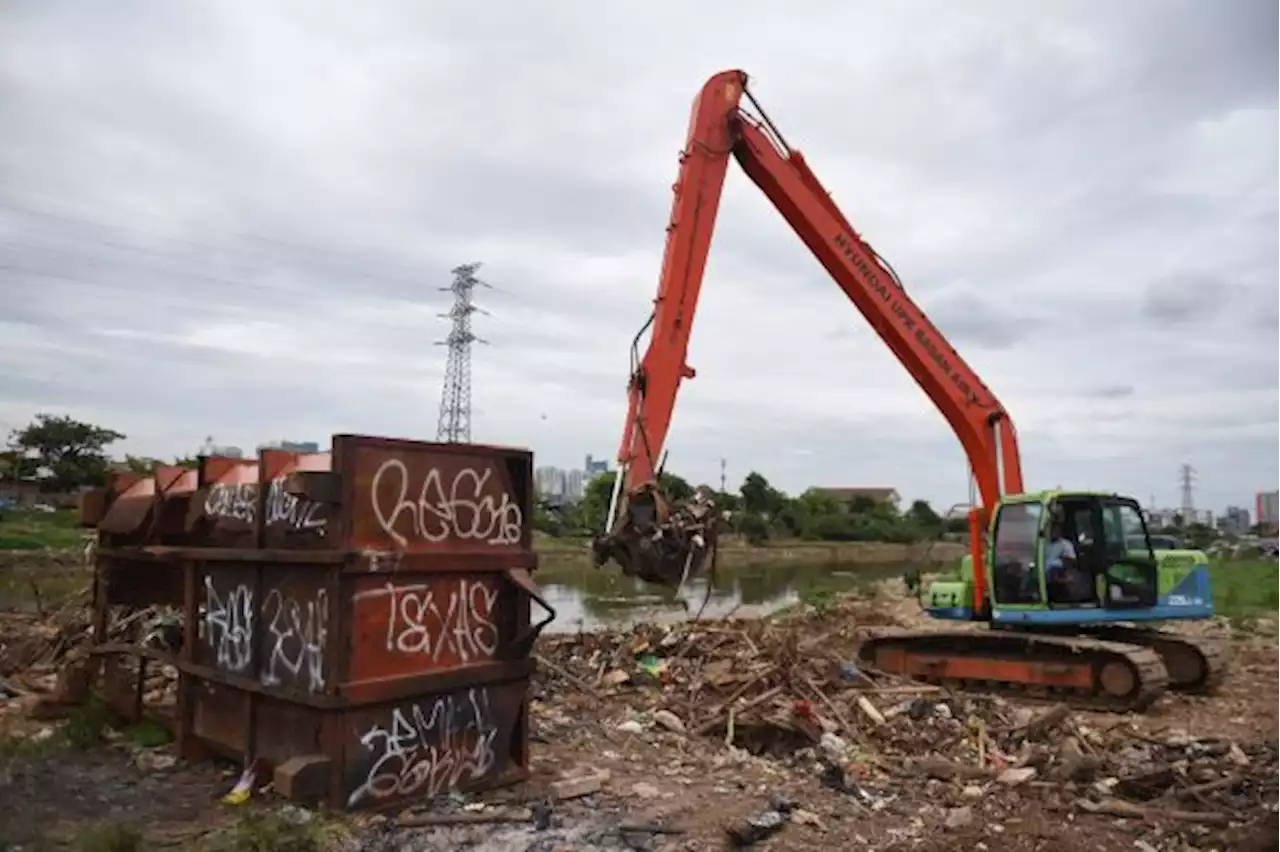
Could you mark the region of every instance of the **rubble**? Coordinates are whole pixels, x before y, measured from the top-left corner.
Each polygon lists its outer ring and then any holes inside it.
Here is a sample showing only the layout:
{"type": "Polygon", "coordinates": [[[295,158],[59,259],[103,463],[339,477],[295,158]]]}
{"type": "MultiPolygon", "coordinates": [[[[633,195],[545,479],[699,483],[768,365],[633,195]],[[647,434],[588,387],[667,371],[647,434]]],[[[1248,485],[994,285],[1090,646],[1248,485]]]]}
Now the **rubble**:
{"type": "MultiPolygon", "coordinates": [[[[607,705],[624,711],[626,729],[650,739],[666,736],[701,738],[709,748],[723,750],[713,766],[760,759],[800,778],[811,778],[869,812],[915,813],[931,824],[960,831],[1018,820],[1019,800],[1033,801],[1050,813],[1160,825],[1171,836],[1275,819],[1277,760],[1276,739],[1246,742],[1166,729],[1157,737],[1145,732],[1135,717],[1077,712],[1061,704],[1026,704],[996,696],[957,693],[871,671],[849,672],[862,629],[886,623],[883,610],[848,600],[819,616],[799,614],[761,622],[695,622],[674,626],[640,625],[626,632],[546,637],[540,652],[556,666],[547,672],[551,689],[573,687],[554,683],[560,670],[585,683],[607,705]]],[[[775,809],[738,826],[743,838],[778,831],[791,821],[775,809]]]]}

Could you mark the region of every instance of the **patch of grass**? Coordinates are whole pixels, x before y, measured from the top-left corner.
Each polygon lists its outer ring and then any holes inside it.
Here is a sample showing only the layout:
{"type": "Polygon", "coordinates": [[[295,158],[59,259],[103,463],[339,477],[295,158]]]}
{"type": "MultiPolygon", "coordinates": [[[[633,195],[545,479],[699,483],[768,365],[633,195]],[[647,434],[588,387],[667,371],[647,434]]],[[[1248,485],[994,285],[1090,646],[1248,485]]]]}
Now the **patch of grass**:
{"type": "Polygon", "coordinates": [[[32,737],[8,737],[0,738],[0,779],[6,777],[11,767],[18,763],[36,760],[57,752],[65,747],[65,741],[56,733],[52,736],[39,739],[32,737]]]}
{"type": "Polygon", "coordinates": [[[74,848],[82,852],[137,852],[143,848],[143,834],[132,826],[121,823],[104,823],[82,831],[75,839],[74,848]]]}
{"type": "Polygon", "coordinates": [[[1229,619],[1234,623],[1242,623],[1260,616],[1274,615],[1280,605],[1280,570],[1275,560],[1247,559],[1215,559],[1210,562],[1210,579],[1213,592],[1215,613],[1229,619]]]}
{"type": "Polygon", "coordinates": [[[61,509],[51,512],[40,512],[28,510],[5,510],[0,518],[0,550],[69,549],[83,547],[84,530],[78,525],[77,512],[73,509],[61,509]]]}
{"type": "Polygon", "coordinates": [[[294,808],[287,807],[278,811],[247,810],[234,823],[209,835],[200,847],[203,852],[324,852],[338,836],[339,828],[325,823],[317,815],[294,808]]]}
{"type": "Polygon", "coordinates": [[[173,736],[170,731],[157,723],[146,719],[126,728],[121,732],[128,741],[141,748],[156,748],[170,744],[173,740],[173,736]]]}
{"type": "Polygon", "coordinates": [[[115,715],[100,696],[94,694],[85,704],[77,708],[67,720],[61,731],[62,738],[69,747],[79,750],[87,750],[100,745],[103,741],[105,733],[115,719],[115,715]]]}

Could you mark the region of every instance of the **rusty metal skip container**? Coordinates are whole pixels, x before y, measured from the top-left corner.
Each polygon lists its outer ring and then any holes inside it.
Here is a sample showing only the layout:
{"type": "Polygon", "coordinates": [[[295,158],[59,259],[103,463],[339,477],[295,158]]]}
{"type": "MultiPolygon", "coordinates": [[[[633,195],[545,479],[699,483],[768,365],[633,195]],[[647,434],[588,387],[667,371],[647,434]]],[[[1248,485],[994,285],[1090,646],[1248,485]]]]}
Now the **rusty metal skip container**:
{"type": "Polygon", "coordinates": [[[100,661],[105,695],[115,709],[130,718],[151,717],[173,729],[180,752],[189,759],[212,753],[242,761],[287,796],[341,808],[387,808],[451,790],[487,789],[528,777],[528,696],[532,642],[554,615],[534,583],[532,454],[526,450],[336,434],[330,452],[306,454],[264,449],[255,460],[204,456],[198,470],[162,466],[152,478],[124,474],[82,501],[82,522],[96,528],[93,659],[100,661]],[[168,645],[137,634],[117,642],[128,608],[171,605],[181,614],[179,636],[168,645]],[[157,664],[177,673],[177,692],[168,703],[147,700],[157,664]],[[532,601],[540,605],[538,622],[532,622],[532,601]]]}

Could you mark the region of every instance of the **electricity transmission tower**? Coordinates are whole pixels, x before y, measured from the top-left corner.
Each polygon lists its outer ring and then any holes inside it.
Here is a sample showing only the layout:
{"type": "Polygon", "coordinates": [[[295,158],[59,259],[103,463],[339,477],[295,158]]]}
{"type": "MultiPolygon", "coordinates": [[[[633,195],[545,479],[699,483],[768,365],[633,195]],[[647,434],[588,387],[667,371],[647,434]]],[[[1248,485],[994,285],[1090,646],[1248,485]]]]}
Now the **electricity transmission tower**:
{"type": "Polygon", "coordinates": [[[1193,488],[1195,469],[1189,464],[1183,464],[1180,468],[1181,498],[1181,515],[1185,524],[1191,524],[1194,520],[1194,511],[1193,488]]]}
{"type": "Polygon", "coordinates": [[[448,357],[437,428],[437,442],[471,442],[471,346],[473,342],[488,343],[472,334],[470,316],[474,313],[488,314],[472,302],[473,289],[478,286],[490,286],[474,276],[481,264],[477,262],[461,265],[453,269],[454,280],[451,286],[438,288],[442,291],[452,292],[454,297],[451,310],[438,315],[452,320],[452,328],[446,339],[435,344],[448,347],[448,357]]]}

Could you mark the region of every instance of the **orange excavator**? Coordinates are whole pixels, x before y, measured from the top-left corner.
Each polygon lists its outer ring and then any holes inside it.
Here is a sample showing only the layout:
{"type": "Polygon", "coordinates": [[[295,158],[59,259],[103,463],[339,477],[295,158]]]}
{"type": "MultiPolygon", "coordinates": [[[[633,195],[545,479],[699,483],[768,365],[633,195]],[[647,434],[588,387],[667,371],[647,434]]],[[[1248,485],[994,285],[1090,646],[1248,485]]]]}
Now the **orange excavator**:
{"type": "Polygon", "coordinates": [[[627,575],[677,588],[712,561],[722,516],[712,495],[702,490],[686,501],[670,501],[661,484],[661,461],[680,385],[696,374],[686,361],[696,308],[730,157],[737,160],[944,416],[964,448],[982,503],[969,511],[970,553],[963,560],[960,581],[933,583],[925,610],[934,618],[988,624],[993,630],[900,632],[871,639],[860,650],[866,665],[929,680],[1023,693],[1051,692],[1076,704],[1118,710],[1145,708],[1168,687],[1191,690],[1207,689],[1220,673],[1218,655],[1206,645],[1142,626],[1159,621],[1212,617],[1212,603],[1204,555],[1194,551],[1154,553],[1141,509],[1133,499],[1114,494],[1055,491],[1025,494],[1015,425],[999,400],[913,301],[890,265],[855,231],[799,153],[788,144],[749,91],[745,72],[730,69],[710,77],[694,101],[667,231],[659,290],[651,316],[633,342],[628,411],[618,457],[619,468],[604,533],[592,543],[597,567],[613,560],[627,575]],[[1075,544],[1067,573],[1051,554],[1064,536],[1075,544]],[[640,339],[651,330],[648,349],[640,356],[640,339]]]}

